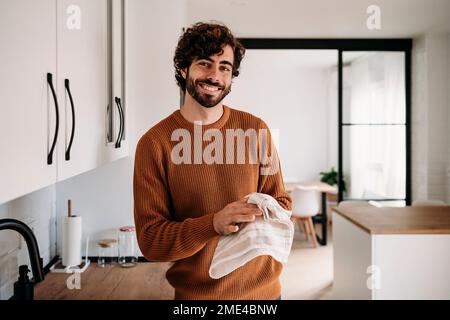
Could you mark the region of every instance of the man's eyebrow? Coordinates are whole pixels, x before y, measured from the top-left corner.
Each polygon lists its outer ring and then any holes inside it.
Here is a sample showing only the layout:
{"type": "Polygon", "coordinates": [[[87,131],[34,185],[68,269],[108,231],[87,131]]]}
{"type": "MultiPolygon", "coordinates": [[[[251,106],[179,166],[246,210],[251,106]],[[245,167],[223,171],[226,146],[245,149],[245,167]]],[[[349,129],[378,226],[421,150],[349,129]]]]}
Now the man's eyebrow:
{"type": "Polygon", "coordinates": [[[233,64],[230,62],[226,60],[223,60],[222,62],[221,60],[219,64],[225,64],[230,66],[233,67],[233,64]]]}
{"type": "MultiPolygon", "coordinates": [[[[227,60],[223,60],[218,63],[220,64],[225,64],[230,66],[233,67],[233,64],[227,60]]],[[[211,58],[207,57],[206,58],[202,58],[198,59],[199,61],[202,60],[206,60],[213,63],[214,62],[211,58]]]]}

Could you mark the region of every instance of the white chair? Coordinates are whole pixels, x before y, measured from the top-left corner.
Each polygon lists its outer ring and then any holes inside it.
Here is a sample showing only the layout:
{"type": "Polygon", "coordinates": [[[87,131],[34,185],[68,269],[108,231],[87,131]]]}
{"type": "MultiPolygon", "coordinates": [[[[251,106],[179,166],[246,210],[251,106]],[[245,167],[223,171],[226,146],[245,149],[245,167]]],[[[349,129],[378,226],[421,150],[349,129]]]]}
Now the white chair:
{"type": "Polygon", "coordinates": [[[412,206],[447,206],[447,205],[444,201],[438,200],[415,200],[417,201],[413,201],[412,206]]]}
{"type": "Polygon", "coordinates": [[[314,247],[318,246],[314,226],[312,221],[312,217],[318,214],[320,210],[319,203],[319,191],[318,187],[310,187],[296,186],[292,193],[292,213],[291,218],[296,222],[301,230],[303,225],[307,239],[311,236],[314,247]]]}

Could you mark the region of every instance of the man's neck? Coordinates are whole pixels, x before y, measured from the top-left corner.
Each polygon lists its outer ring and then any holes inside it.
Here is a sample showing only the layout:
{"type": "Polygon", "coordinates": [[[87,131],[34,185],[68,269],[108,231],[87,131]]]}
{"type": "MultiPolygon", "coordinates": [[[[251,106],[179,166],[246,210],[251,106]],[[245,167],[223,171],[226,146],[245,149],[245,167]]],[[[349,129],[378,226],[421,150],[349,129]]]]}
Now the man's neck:
{"type": "Polygon", "coordinates": [[[206,108],[201,105],[196,101],[188,94],[186,94],[184,103],[180,111],[181,115],[187,120],[192,123],[195,121],[201,121],[202,125],[206,125],[211,124],[217,121],[222,117],[223,113],[223,105],[224,104],[220,103],[215,106],[210,108],[206,108]]]}

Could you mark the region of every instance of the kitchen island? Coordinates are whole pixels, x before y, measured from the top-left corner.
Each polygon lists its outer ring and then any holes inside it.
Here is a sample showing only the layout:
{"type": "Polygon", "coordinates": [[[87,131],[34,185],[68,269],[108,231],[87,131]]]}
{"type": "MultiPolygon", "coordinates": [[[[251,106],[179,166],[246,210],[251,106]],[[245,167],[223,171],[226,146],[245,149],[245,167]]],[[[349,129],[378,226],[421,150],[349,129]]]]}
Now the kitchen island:
{"type": "Polygon", "coordinates": [[[333,251],[334,273],[333,289],[330,299],[371,299],[375,300],[392,299],[450,299],[450,206],[434,207],[406,207],[400,208],[376,207],[368,205],[364,206],[333,207],[333,251]]]}
{"type": "Polygon", "coordinates": [[[165,277],[165,272],[169,267],[169,263],[154,263],[142,262],[131,268],[123,268],[117,265],[107,266],[104,268],[98,267],[96,263],[92,263],[85,272],[80,274],[80,285],[78,290],[75,281],[68,278],[74,274],[58,273],[48,273],[45,277],[44,281],[38,283],[35,287],[34,295],[36,300],[164,300],[162,299],[171,300],[174,298],[174,290],[167,281],[165,277]],[[69,287],[67,284],[69,279],[69,287]]]}

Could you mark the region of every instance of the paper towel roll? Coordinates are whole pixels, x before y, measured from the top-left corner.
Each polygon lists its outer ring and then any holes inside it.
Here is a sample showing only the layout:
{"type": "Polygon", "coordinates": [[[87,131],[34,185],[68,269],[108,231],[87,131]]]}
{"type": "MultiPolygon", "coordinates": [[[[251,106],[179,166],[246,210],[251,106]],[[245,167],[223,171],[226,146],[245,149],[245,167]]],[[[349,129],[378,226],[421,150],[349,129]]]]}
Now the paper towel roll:
{"type": "Polygon", "coordinates": [[[62,264],[67,267],[72,266],[76,266],[81,264],[81,247],[82,243],[81,239],[82,235],[82,220],[81,216],[70,216],[72,217],[64,216],[63,233],[62,261],[62,264]]]}

